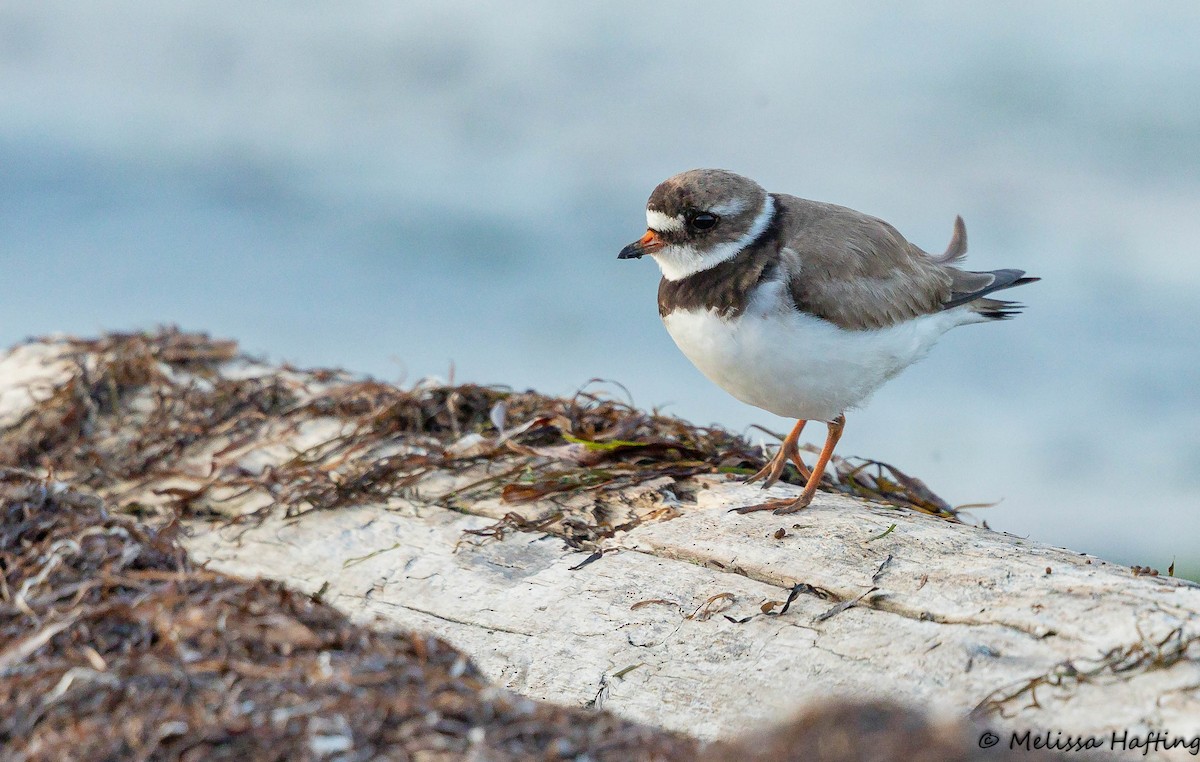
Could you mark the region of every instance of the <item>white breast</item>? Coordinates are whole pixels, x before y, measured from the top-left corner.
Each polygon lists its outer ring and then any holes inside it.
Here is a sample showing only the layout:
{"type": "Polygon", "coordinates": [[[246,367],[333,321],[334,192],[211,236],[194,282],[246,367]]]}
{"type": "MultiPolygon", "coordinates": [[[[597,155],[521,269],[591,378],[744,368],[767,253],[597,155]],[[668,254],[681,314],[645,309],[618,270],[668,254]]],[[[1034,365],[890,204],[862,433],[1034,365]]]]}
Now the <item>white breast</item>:
{"type": "Polygon", "coordinates": [[[784,296],[781,283],[766,283],[759,287],[746,311],[736,318],[725,320],[710,310],[673,311],[663,318],[667,329],[681,351],[710,379],[740,400],[784,417],[828,422],[846,410],[864,403],[877,388],[926,354],[941,335],[954,326],[976,321],[976,315],[963,308],[927,315],[883,329],[856,331],[842,329],[823,319],[794,310],[784,296]]]}

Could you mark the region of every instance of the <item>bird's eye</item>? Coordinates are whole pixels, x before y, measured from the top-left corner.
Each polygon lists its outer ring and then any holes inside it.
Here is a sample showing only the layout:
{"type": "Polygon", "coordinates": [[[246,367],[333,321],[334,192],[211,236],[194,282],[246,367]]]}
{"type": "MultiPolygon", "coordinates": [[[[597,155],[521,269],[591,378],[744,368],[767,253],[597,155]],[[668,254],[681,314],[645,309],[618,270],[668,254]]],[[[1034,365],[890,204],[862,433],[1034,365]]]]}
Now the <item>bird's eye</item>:
{"type": "Polygon", "coordinates": [[[719,217],[708,212],[695,212],[687,216],[688,226],[697,231],[708,231],[715,227],[719,221],[719,217]]]}

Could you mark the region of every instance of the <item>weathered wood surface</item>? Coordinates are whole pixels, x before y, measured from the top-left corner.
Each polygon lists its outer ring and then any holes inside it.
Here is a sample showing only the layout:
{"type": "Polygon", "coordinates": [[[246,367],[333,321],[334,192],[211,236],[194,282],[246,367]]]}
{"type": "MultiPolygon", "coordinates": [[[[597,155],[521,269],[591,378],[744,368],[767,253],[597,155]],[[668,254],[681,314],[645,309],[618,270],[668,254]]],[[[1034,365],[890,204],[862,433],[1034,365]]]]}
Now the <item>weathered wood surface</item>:
{"type": "MultiPolygon", "coordinates": [[[[1126,567],[1009,535],[823,492],[809,509],[792,516],[731,513],[730,508],[761,501],[765,493],[718,476],[648,482],[604,499],[641,518],[633,528],[596,542],[604,554],[593,562],[552,535],[514,530],[498,540],[463,532],[491,527],[514,509],[496,497],[447,503],[446,495],[511,465],[501,460],[458,473],[426,475],[415,488],[378,502],[285,518],[277,510],[259,524],[192,520],[188,552],[223,572],[280,579],[363,619],[438,633],[472,656],[494,681],[525,695],[570,704],[602,706],[625,716],[708,738],[729,737],[831,696],[886,697],[956,718],[974,711],[989,725],[1094,735],[1168,730],[1174,736],[1200,735],[1200,586],[1174,579],[1136,575],[1126,567]]],[[[260,470],[339,434],[342,423],[317,420],[286,434],[239,444],[201,437],[187,451],[196,476],[127,486],[123,498],[152,506],[164,487],[204,481],[208,461],[231,457],[248,471],[260,470]]],[[[65,372],[55,344],[20,347],[0,361],[0,427],[14,426],[45,389],[52,389],[65,372]]],[[[525,518],[590,508],[586,494],[522,506],[525,518]]],[[[252,492],[212,506],[231,516],[264,505],[264,495],[252,492]]],[[[767,494],[781,498],[796,489],[781,485],[767,494]]],[[[250,373],[243,363],[228,372],[250,373]]]]}
{"type": "Polygon", "coordinates": [[[373,506],[268,524],[248,531],[197,529],[188,551],[226,572],[281,578],[308,592],[328,586],[324,597],[345,610],[442,635],[476,658],[490,676],[519,693],[560,702],[598,704],[630,717],[711,738],[788,715],[805,703],[834,695],[889,697],[960,717],[990,699],[1003,725],[1096,734],[1124,728],[1200,733],[1200,647],[1196,643],[1200,592],[1174,580],[1132,577],[1129,569],[992,533],[825,496],[779,541],[771,536],[782,522],[728,513],[728,507],[755,499],[745,488],[720,484],[675,519],[636,528],[612,545],[619,550],[572,572],[586,554],[565,552],[555,540],[523,532],[482,548],[460,543],[464,532],[490,522],[423,505],[373,506]],[[764,601],[786,601],[793,586],[802,582],[831,592],[829,601],[803,592],[781,616],[757,616],[764,601]],[[867,541],[893,524],[897,528],[881,540],[867,541]],[[1040,679],[1050,683],[1026,692],[1020,688],[1040,679]],[[1076,671],[1098,671],[1087,679],[1068,676],[1076,671]]]}

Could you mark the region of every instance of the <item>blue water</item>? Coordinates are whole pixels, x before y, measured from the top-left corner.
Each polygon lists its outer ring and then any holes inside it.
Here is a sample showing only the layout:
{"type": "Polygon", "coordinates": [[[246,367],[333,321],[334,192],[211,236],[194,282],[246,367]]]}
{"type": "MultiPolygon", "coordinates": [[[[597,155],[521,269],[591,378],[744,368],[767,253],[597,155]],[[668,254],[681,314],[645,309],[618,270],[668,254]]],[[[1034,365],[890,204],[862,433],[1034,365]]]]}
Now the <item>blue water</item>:
{"type": "Polygon", "coordinates": [[[850,418],[840,452],[880,457],[918,475],[953,503],[1003,501],[978,515],[992,526],[1131,563],[1200,565],[1200,359],[1196,294],[1200,287],[1200,6],[1189,3],[912,3],[885,11],[874,4],[697,4],[237,3],[195,5],[45,0],[0,5],[0,345],[55,330],[86,334],[172,322],[240,339],[246,349],[302,364],[342,366],[408,382],[430,374],[566,393],[596,376],[621,380],[639,402],[703,423],[784,429],[788,423],[738,403],[710,385],[678,354],[656,318],[654,264],[616,261],[616,251],[644,231],[644,199],[659,179],[694,166],[724,166],[754,177],[772,190],[841,203],[884,217],[926,249],[941,251],[958,212],[968,221],[973,267],[1023,267],[1045,279],[1019,294],[1029,312],[1008,324],[962,328],[850,418]]]}

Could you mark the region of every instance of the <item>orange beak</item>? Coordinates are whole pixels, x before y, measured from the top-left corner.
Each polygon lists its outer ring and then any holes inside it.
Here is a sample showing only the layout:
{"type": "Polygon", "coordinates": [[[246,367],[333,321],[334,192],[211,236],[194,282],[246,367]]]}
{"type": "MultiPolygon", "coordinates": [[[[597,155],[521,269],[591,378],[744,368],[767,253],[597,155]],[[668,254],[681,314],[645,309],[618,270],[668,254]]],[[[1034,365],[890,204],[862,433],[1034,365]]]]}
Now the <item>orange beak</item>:
{"type": "Polygon", "coordinates": [[[647,254],[651,254],[664,246],[664,242],[659,237],[656,231],[648,229],[645,235],[637,241],[628,245],[621,250],[618,256],[618,259],[640,258],[647,254]]]}

